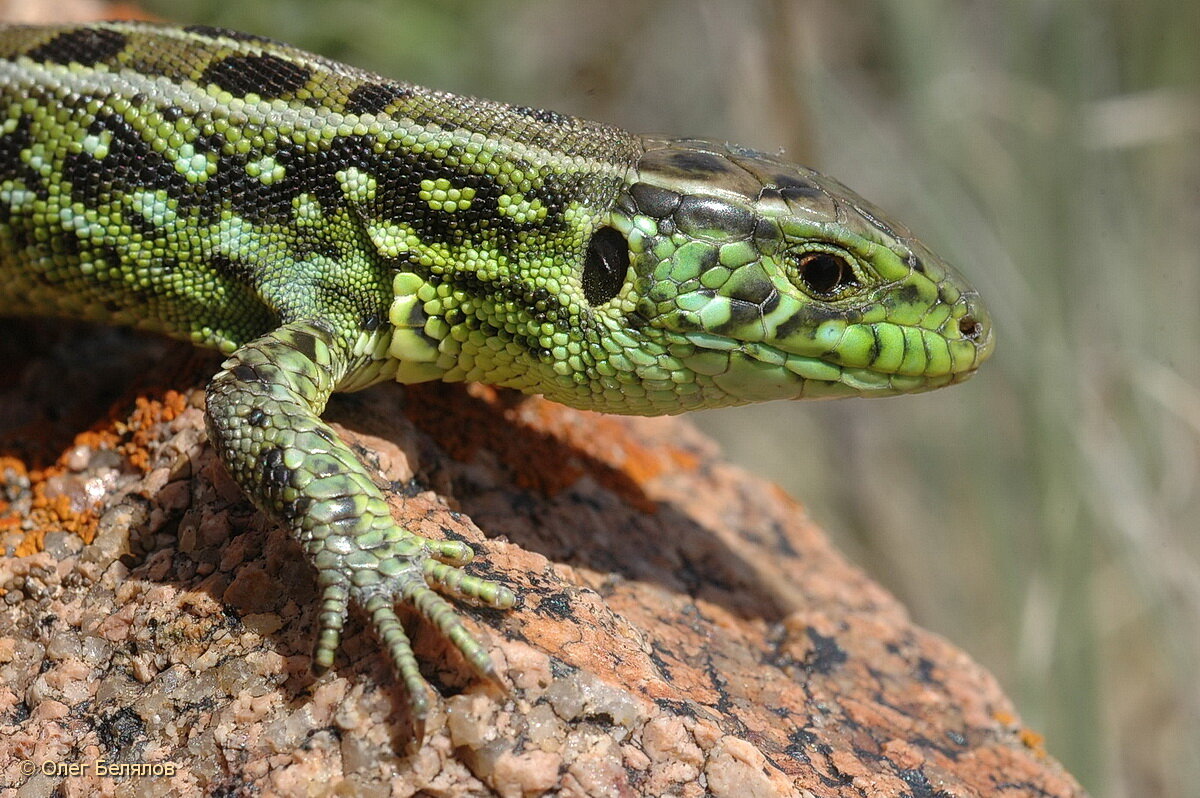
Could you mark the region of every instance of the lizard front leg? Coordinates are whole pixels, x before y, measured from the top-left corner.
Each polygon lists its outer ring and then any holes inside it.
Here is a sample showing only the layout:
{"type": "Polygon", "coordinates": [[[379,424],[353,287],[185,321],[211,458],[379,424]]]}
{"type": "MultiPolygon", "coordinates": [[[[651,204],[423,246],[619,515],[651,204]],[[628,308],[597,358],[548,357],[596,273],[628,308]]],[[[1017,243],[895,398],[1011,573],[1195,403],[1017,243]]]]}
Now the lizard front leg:
{"type": "Polygon", "coordinates": [[[338,380],[348,368],[349,346],[319,319],[292,322],[236,350],[210,384],[207,393],[207,424],[210,438],[226,468],[259,509],[288,528],[300,542],[316,570],[322,601],[312,668],[320,674],[332,666],[350,603],[365,610],[408,690],[414,716],[421,719],[430,708],[426,685],[394,607],[401,601],[412,605],[458,647],[467,660],[483,674],[494,674],[489,654],[462,624],[453,606],[430,587],[438,586],[498,608],[512,607],[516,598],[510,589],[467,574],[459,568],[471,560],[474,552],[462,542],[429,540],[402,528],[393,519],[385,499],[354,454],[319,417],[338,380]]]}

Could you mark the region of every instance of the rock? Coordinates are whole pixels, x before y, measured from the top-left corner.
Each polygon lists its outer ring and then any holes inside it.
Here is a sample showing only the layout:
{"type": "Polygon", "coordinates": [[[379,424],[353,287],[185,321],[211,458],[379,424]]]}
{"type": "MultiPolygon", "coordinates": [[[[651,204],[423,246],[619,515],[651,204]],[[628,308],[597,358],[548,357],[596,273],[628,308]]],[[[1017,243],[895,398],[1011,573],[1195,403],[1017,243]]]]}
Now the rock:
{"type": "MultiPolygon", "coordinates": [[[[776,488],[722,461],[714,446],[683,420],[609,418],[475,386],[383,386],[335,399],[326,415],[378,476],[400,521],[420,535],[463,538],[478,550],[472,572],[512,585],[522,602],[508,613],[460,605],[496,661],[502,685],[481,680],[445,641],[411,614],[406,616],[424,672],[443,697],[427,721],[424,745],[415,744],[404,696],[376,639],[355,615],[332,673],[316,680],[307,672],[315,622],[315,584],[298,546],[240,499],[208,448],[198,445],[203,425],[196,392],[211,358],[186,382],[152,371],[136,405],[127,397],[83,439],[58,441],[67,463],[33,472],[29,492],[61,468],[82,484],[114,462],[78,447],[112,450],[121,461],[93,506],[40,514],[25,539],[54,543],[46,552],[0,559],[0,762],[8,775],[36,763],[27,789],[44,792],[65,778],[42,771],[43,764],[88,766],[64,779],[73,794],[113,787],[103,768],[124,767],[116,783],[131,792],[486,795],[875,796],[1081,796],[1083,791],[1021,723],[993,678],[950,643],[913,625],[897,601],[837,553],[798,503],[776,488]],[[61,533],[86,534],[89,528],[104,547],[66,545],[61,533]]],[[[33,385],[18,397],[33,406],[53,399],[33,385]]]]}

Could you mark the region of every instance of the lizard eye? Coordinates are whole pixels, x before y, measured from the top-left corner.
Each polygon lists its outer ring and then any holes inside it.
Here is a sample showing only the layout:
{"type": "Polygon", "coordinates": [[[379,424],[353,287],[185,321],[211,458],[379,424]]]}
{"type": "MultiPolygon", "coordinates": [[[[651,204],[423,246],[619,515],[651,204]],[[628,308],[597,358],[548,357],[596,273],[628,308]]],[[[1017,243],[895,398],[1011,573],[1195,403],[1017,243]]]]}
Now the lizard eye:
{"type": "Polygon", "coordinates": [[[624,283],[629,265],[629,252],[625,238],[614,228],[605,226],[596,230],[588,244],[582,276],[582,285],[585,297],[589,304],[594,307],[611,300],[620,290],[624,283]]]}
{"type": "Polygon", "coordinates": [[[847,290],[859,287],[860,283],[857,274],[847,257],[837,253],[819,250],[798,253],[792,257],[802,286],[816,297],[826,299],[835,297],[847,290]]]}

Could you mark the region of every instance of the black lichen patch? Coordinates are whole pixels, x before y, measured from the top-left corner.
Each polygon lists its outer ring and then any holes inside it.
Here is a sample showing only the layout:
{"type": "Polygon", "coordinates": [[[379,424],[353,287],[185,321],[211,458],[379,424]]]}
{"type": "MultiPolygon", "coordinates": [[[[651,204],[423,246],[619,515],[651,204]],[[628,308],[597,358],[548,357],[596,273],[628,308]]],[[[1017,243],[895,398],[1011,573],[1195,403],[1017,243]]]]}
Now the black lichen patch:
{"type": "Polygon", "coordinates": [[[75,63],[84,66],[92,66],[111,58],[120,52],[127,44],[127,37],[120,32],[101,28],[80,28],[62,32],[49,41],[30,50],[27,55],[31,60],[65,65],[75,63]]]}
{"type": "Polygon", "coordinates": [[[308,82],[312,73],[309,68],[270,54],[253,55],[233,55],[214,62],[207,67],[201,77],[202,82],[214,84],[236,96],[243,96],[253,93],[265,99],[279,98],[296,92],[308,82]]]}
{"type": "Polygon", "coordinates": [[[829,673],[838,666],[846,662],[847,654],[837,643],[835,638],[831,636],[824,636],[811,627],[807,627],[806,632],[813,646],[805,658],[805,666],[810,670],[824,675],[829,673]]]}
{"type": "Polygon", "coordinates": [[[94,722],[99,741],[106,750],[115,755],[126,755],[131,747],[146,736],[145,723],[133,708],[127,707],[94,722]]]}

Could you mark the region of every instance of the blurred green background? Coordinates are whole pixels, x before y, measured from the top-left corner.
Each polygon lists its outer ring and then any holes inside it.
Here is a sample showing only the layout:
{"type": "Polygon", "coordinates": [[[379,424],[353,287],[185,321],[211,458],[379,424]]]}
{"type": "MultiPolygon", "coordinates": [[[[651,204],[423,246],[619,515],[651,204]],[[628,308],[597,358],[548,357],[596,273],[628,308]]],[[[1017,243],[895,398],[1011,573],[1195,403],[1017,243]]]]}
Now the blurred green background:
{"type": "Polygon", "coordinates": [[[313,0],[163,0],[145,5],[165,18],[221,24],[260,33],[413,82],[596,118],[637,130],[727,139],[788,155],[841,179],[902,219],[971,278],[990,304],[998,331],[998,353],[976,379],[948,391],[876,402],[771,405],[700,414],[697,419],[745,466],[784,485],[865,569],[906,601],[917,621],[955,641],[997,674],[1029,726],[1047,735],[1047,747],[1098,797],[1200,795],[1200,272],[1200,2],[1185,0],[698,0],[546,2],[542,0],[313,0]]]}

